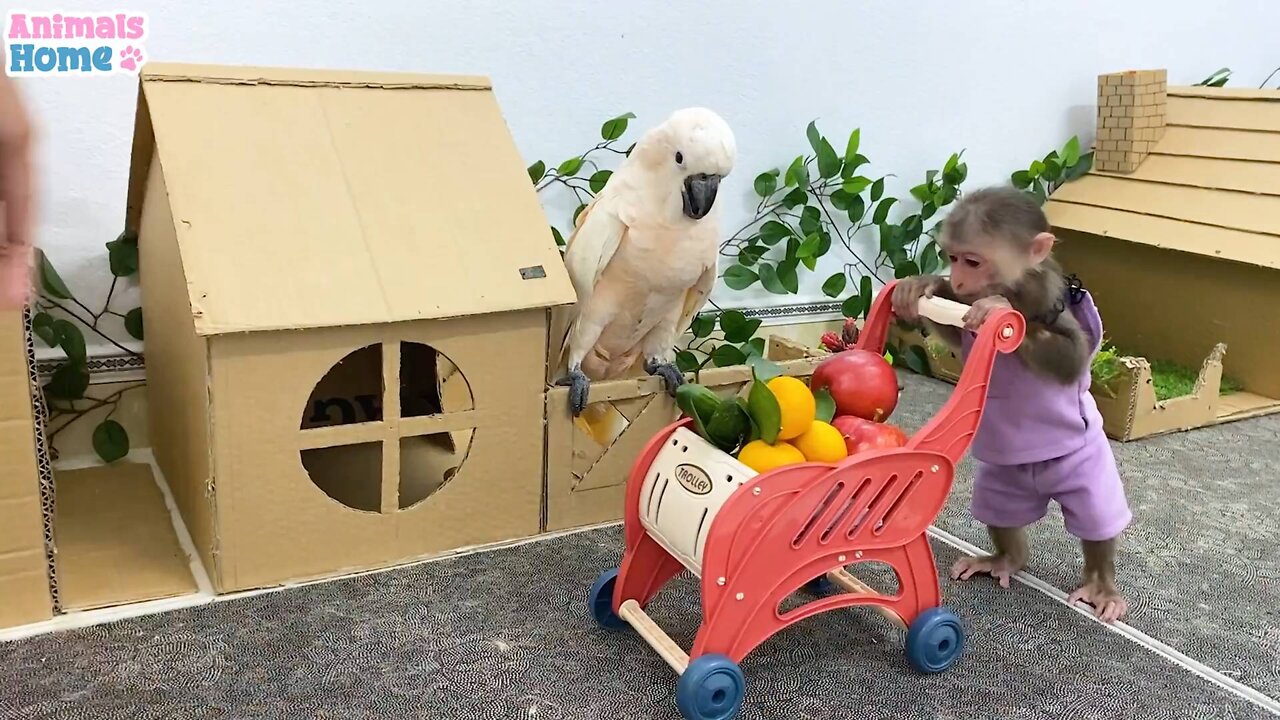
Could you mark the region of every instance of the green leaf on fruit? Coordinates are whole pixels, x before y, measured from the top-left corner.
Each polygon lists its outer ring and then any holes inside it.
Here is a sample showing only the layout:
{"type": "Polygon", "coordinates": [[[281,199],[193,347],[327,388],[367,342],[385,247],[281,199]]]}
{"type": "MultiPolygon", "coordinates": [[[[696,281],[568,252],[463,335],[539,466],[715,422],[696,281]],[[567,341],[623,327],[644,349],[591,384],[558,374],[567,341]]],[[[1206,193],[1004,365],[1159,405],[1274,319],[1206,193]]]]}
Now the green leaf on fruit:
{"type": "Polygon", "coordinates": [[[753,367],[753,381],[748,396],[748,408],[750,416],[757,426],[761,440],[770,445],[776,443],[780,431],[781,419],[781,412],[776,396],[766,385],[767,381],[760,378],[753,367]]]}
{"type": "Polygon", "coordinates": [[[830,423],[834,417],[836,410],[836,406],[828,388],[823,387],[814,392],[814,396],[816,404],[816,419],[826,423],[830,423]]]}
{"type": "Polygon", "coordinates": [[[128,433],[121,424],[114,420],[108,419],[99,424],[95,429],[92,435],[92,445],[98,456],[106,463],[111,463],[121,459],[129,454],[130,444],[128,433]]]}

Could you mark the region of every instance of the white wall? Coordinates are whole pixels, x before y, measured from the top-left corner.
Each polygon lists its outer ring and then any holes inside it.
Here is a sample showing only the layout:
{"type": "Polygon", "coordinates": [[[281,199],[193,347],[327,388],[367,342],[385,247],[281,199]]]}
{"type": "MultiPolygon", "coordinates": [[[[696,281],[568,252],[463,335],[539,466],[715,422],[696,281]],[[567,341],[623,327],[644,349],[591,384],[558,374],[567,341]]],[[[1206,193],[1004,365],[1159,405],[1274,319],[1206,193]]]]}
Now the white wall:
{"type": "MultiPolygon", "coordinates": [[[[1132,68],[1168,67],[1170,84],[1189,84],[1225,65],[1236,71],[1230,85],[1256,86],[1280,60],[1274,33],[1280,25],[1280,2],[1225,0],[1213,3],[1160,0],[1048,2],[1017,0],[768,3],[719,0],[674,4],[642,0],[620,3],[407,0],[359,2],[355,0],[263,0],[84,2],[56,7],[67,11],[142,10],[152,16],[146,55],[157,60],[488,74],[492,79],[515,137],[525,157],[557,162],[596,141],[601,120],[631,110],[642,126],[657,122],[674,108],[696,104],[714,107],[734,126],[740,148],[740,168],[724,187],[730,230],[741,224],[752,201],[751,178],[807,149],[803,128],[815,117],[841,150],[849,129],[859,125],[872,171],[899,176],[891,190],[902,196],[926,168],[939,166],[951,152],[965,147],[972,185],[999,181],[1075,133],[1091,141],[1096,74],[1132,68]]],[[[104,245],[121,230],[136,87],[128,77],[23,80],[22,86],[41,130],[39,240],[76,292],[96,307],[108,285],[104,245]]],[[[807,284],[799,300],[819,300],[821,272],[807,284]]],[[[747,305],[779,302],[763,291],[750,295],[747,305]]],[[[721,289],[715,299],[741,305],[741,296],[721,289]]]]}

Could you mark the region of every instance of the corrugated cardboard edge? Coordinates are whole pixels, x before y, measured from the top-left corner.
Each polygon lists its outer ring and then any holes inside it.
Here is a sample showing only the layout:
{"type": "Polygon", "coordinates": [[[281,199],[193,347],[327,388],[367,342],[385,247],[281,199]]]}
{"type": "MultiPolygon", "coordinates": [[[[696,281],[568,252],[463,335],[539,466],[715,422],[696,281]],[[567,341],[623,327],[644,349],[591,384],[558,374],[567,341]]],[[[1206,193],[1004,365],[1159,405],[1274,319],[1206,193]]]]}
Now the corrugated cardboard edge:
{"type": "Polygon", "coordinates": [[[35,338],[32,328],[33,309],[28,305],[23,312],[23,324],[24,340],[31,392],[33,423],[33,439],[36,453],[47,571],[53,615],[58,615],[63,612],[60,597],[56,565],[56,540],[54,531],[55,521],[56,499],[53,469],[46,434],[47,411],[37,366],[35,338]]]}
{"type": "Polygon", "coordinates": [[[1229,88],[1224,87],[1220,88],[1193,86],[1167,86],[1167,96],[1179,97],[1234,100],[1265,101],[1280,102],[1280,92],[1273,89],[1229,88]]]}

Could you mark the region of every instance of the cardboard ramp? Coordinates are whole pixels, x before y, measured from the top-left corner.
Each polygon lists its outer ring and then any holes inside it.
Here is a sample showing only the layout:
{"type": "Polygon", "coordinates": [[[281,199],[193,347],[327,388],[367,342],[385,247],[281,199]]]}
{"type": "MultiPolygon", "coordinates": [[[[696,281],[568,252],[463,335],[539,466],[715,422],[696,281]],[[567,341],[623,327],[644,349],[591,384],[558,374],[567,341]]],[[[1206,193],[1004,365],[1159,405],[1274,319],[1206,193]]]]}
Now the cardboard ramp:
{"type": "Polygon", "coordinates": [[[55,528],[58,545],[57,561],[63,609],[86,610],[196,593],[199,588],[191,573],[188,556],[181,548],[167,506],[149,465],[134,462],[55,472],[57,497],[55,528]]]}

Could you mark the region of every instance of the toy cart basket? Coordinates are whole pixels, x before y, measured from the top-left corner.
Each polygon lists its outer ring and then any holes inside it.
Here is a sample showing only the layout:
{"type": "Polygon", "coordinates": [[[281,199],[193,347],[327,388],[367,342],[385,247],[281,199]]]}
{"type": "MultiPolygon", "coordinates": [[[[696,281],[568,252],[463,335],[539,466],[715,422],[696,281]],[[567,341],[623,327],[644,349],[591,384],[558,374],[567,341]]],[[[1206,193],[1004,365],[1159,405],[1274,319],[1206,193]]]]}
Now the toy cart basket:
{"type": "MultiPolygon", "coordinates": [[[[1017,311],[1003,310],[990,316],[981,328],[950,400],[903,447],[862,452],[834,464],[806,462],[757,473],[699,437],[686,417],[659,432],[643,449],[627,481],[624,521],[625,549],[620,567],[602,573],[590,591],[589,608],[595,619],[606,628],[633,627],[679,675],[675,698],[682,716],[691,720],[727,720],[736,717],[745,695],[745,681],[738,663],[756,647],[786,627],[817,614],[858,605],[871,605],[907,630],[905,648],[910,664],[920,672],[940,672],[954,665],[964,646],[964,631],[956,614],[940,606],[940,583],[927,531],[945,502],[953,482],[954,470],[979,426],[996,352],[1012,353],[1024,339],[1025,321],[1017,311]],[[684,569],[700,579],[702,620],[690,653],[686,653],[643,610],[661,588],[684,569]],[[853,577],[845,567],[864,561],[881,561],[895,570],[900,586],[896,595],[881,594],[853,577]],[[828,583],[842,590],[783,613],[779,605],[799,589],[828,583]]],[[[892,282],[877,295],[857,347],[882,354],[891,318],[892,282]]],[[[920,313],[938,323],[960,326],[967,306],[933,298],[921,300],[920,313]]]]}

